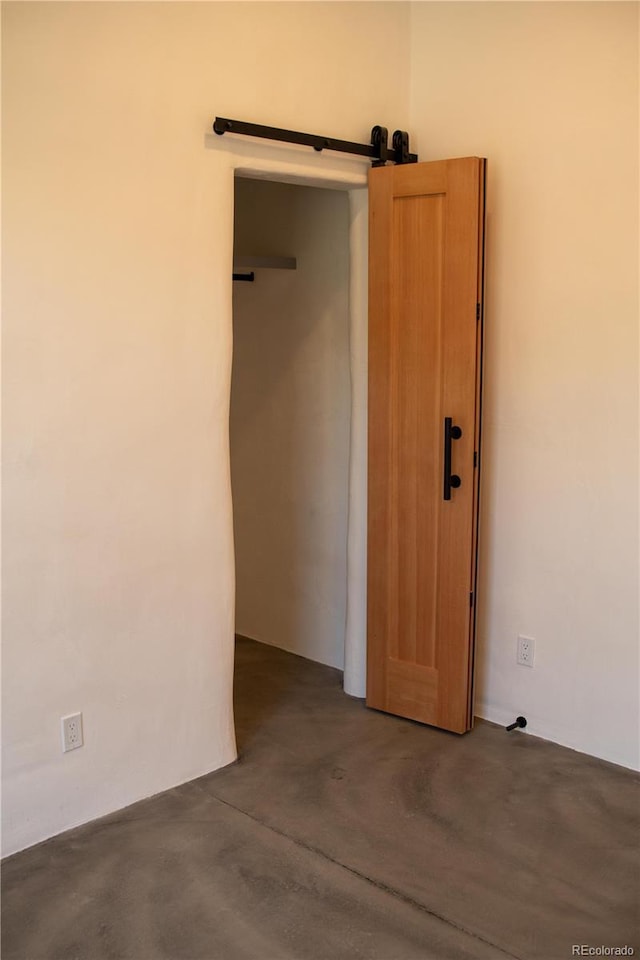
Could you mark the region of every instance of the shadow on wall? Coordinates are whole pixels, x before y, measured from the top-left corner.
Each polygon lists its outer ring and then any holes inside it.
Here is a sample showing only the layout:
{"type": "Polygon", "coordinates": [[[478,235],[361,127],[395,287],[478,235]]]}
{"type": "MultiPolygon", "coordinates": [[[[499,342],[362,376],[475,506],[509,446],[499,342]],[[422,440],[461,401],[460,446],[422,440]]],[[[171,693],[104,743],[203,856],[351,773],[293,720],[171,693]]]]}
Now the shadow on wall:
{"type": "Polygon", "coordinates": [[[296,256],[297,270],[257,269],[254,283],[234,283],[234,344],[230,424],[230,438],[236,562],[236,632],[342,669],[346,607],[346,555],[350,404],[349,342],[349,214],[347,193],[261,181],[236,181],[235,255],[296,256]]]}

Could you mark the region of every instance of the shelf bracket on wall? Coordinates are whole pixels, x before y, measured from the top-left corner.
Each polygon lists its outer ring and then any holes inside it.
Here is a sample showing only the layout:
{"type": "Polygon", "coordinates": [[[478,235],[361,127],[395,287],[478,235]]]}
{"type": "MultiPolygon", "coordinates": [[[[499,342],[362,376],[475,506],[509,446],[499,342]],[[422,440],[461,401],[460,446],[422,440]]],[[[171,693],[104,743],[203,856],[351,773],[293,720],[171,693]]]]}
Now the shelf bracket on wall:
{"type": "Polygon", "coordinates": [[[370,158],[375,166],[385,165],[389,161],[397,164],[416,163],[419,157],[409,151],[409,135],[406,131],[396,130],[392,137],[392,148],[388,148],[388,132],[386,127],[374,126],[371,132],[371,143],[363,144],[241,121],[216,117],[213,126],[213,131],[220,136],[230,133],[312,147],[317,152],[329,150],[370,158]]]}
{"type": "Polygon", "coordinates": [[[295,257],[281,256],[235,256],[233,262],[233,272],[232,277],[234,281],[242,281],[253,282],[255,279],[254,269],[262,269],[297,270],[297,261],[295,257]]]}

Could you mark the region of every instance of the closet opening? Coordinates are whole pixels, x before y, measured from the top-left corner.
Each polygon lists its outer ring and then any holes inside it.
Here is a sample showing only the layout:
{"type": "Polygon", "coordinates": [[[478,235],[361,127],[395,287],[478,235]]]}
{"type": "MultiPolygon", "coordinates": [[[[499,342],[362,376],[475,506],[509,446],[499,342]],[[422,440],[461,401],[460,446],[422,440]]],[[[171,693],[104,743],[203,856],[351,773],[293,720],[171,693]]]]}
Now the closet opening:
{"type": "MultiPolygon", "coordinates": [[[[343,671],[347,612],[347,551],[351,407],[350,333],[350,211],[347,191],[236,176],[234,193],[233,352],[229,430],[236,576],[235,622],[237,675],[243,659],[264,660],[265,671],[273,670],[273,647],[343,671]]],[[[236,731],[240,751],[251,732],[242,702],[236,704],[236,731]]],[[[269,698],[269,676],[265,674],[261,696],[269,698]]]]}

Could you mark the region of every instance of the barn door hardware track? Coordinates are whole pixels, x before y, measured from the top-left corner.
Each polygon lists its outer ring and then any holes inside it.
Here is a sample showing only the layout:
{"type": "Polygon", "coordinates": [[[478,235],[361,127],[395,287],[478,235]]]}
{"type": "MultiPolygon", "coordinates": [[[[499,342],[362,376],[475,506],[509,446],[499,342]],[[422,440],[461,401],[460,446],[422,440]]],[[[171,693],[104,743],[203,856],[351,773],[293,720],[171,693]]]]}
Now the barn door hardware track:
{"type": "Polygon", "coordinates": [[[396,130],[393,134],[390,148],[387,128],[380,126],[372,127],[370,144],[363,144],[235,120],[217,117],[213,124],[213,131],[220,136],[226,133],[230,133],[296,144],[311,147],[318,152],[329,150],[370,158],[375,166],[383,166],[389,161],[399,165],[418,162],[418,155],[409,152],[409,135],[406,131],[396,130]]]}

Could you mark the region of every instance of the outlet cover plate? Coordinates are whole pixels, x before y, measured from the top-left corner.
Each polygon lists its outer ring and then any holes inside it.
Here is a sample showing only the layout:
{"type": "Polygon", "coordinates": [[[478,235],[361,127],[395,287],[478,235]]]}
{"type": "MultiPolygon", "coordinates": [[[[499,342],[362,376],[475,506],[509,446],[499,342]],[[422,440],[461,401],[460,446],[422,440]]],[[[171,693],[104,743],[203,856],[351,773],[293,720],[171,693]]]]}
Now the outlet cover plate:
{"type": "Polygon", "coordinates": [[[534,666],[535,648],[535,641],[533,638],[519,635],[517,639],[517,664],[532,668],[534,666]]]}
{"type": "Polygon", "coordinates": [[[61,718],[62,746],[63,752],[67,752],[83,746],[83,736],[82,713],[76,713],[61,718]]]}

